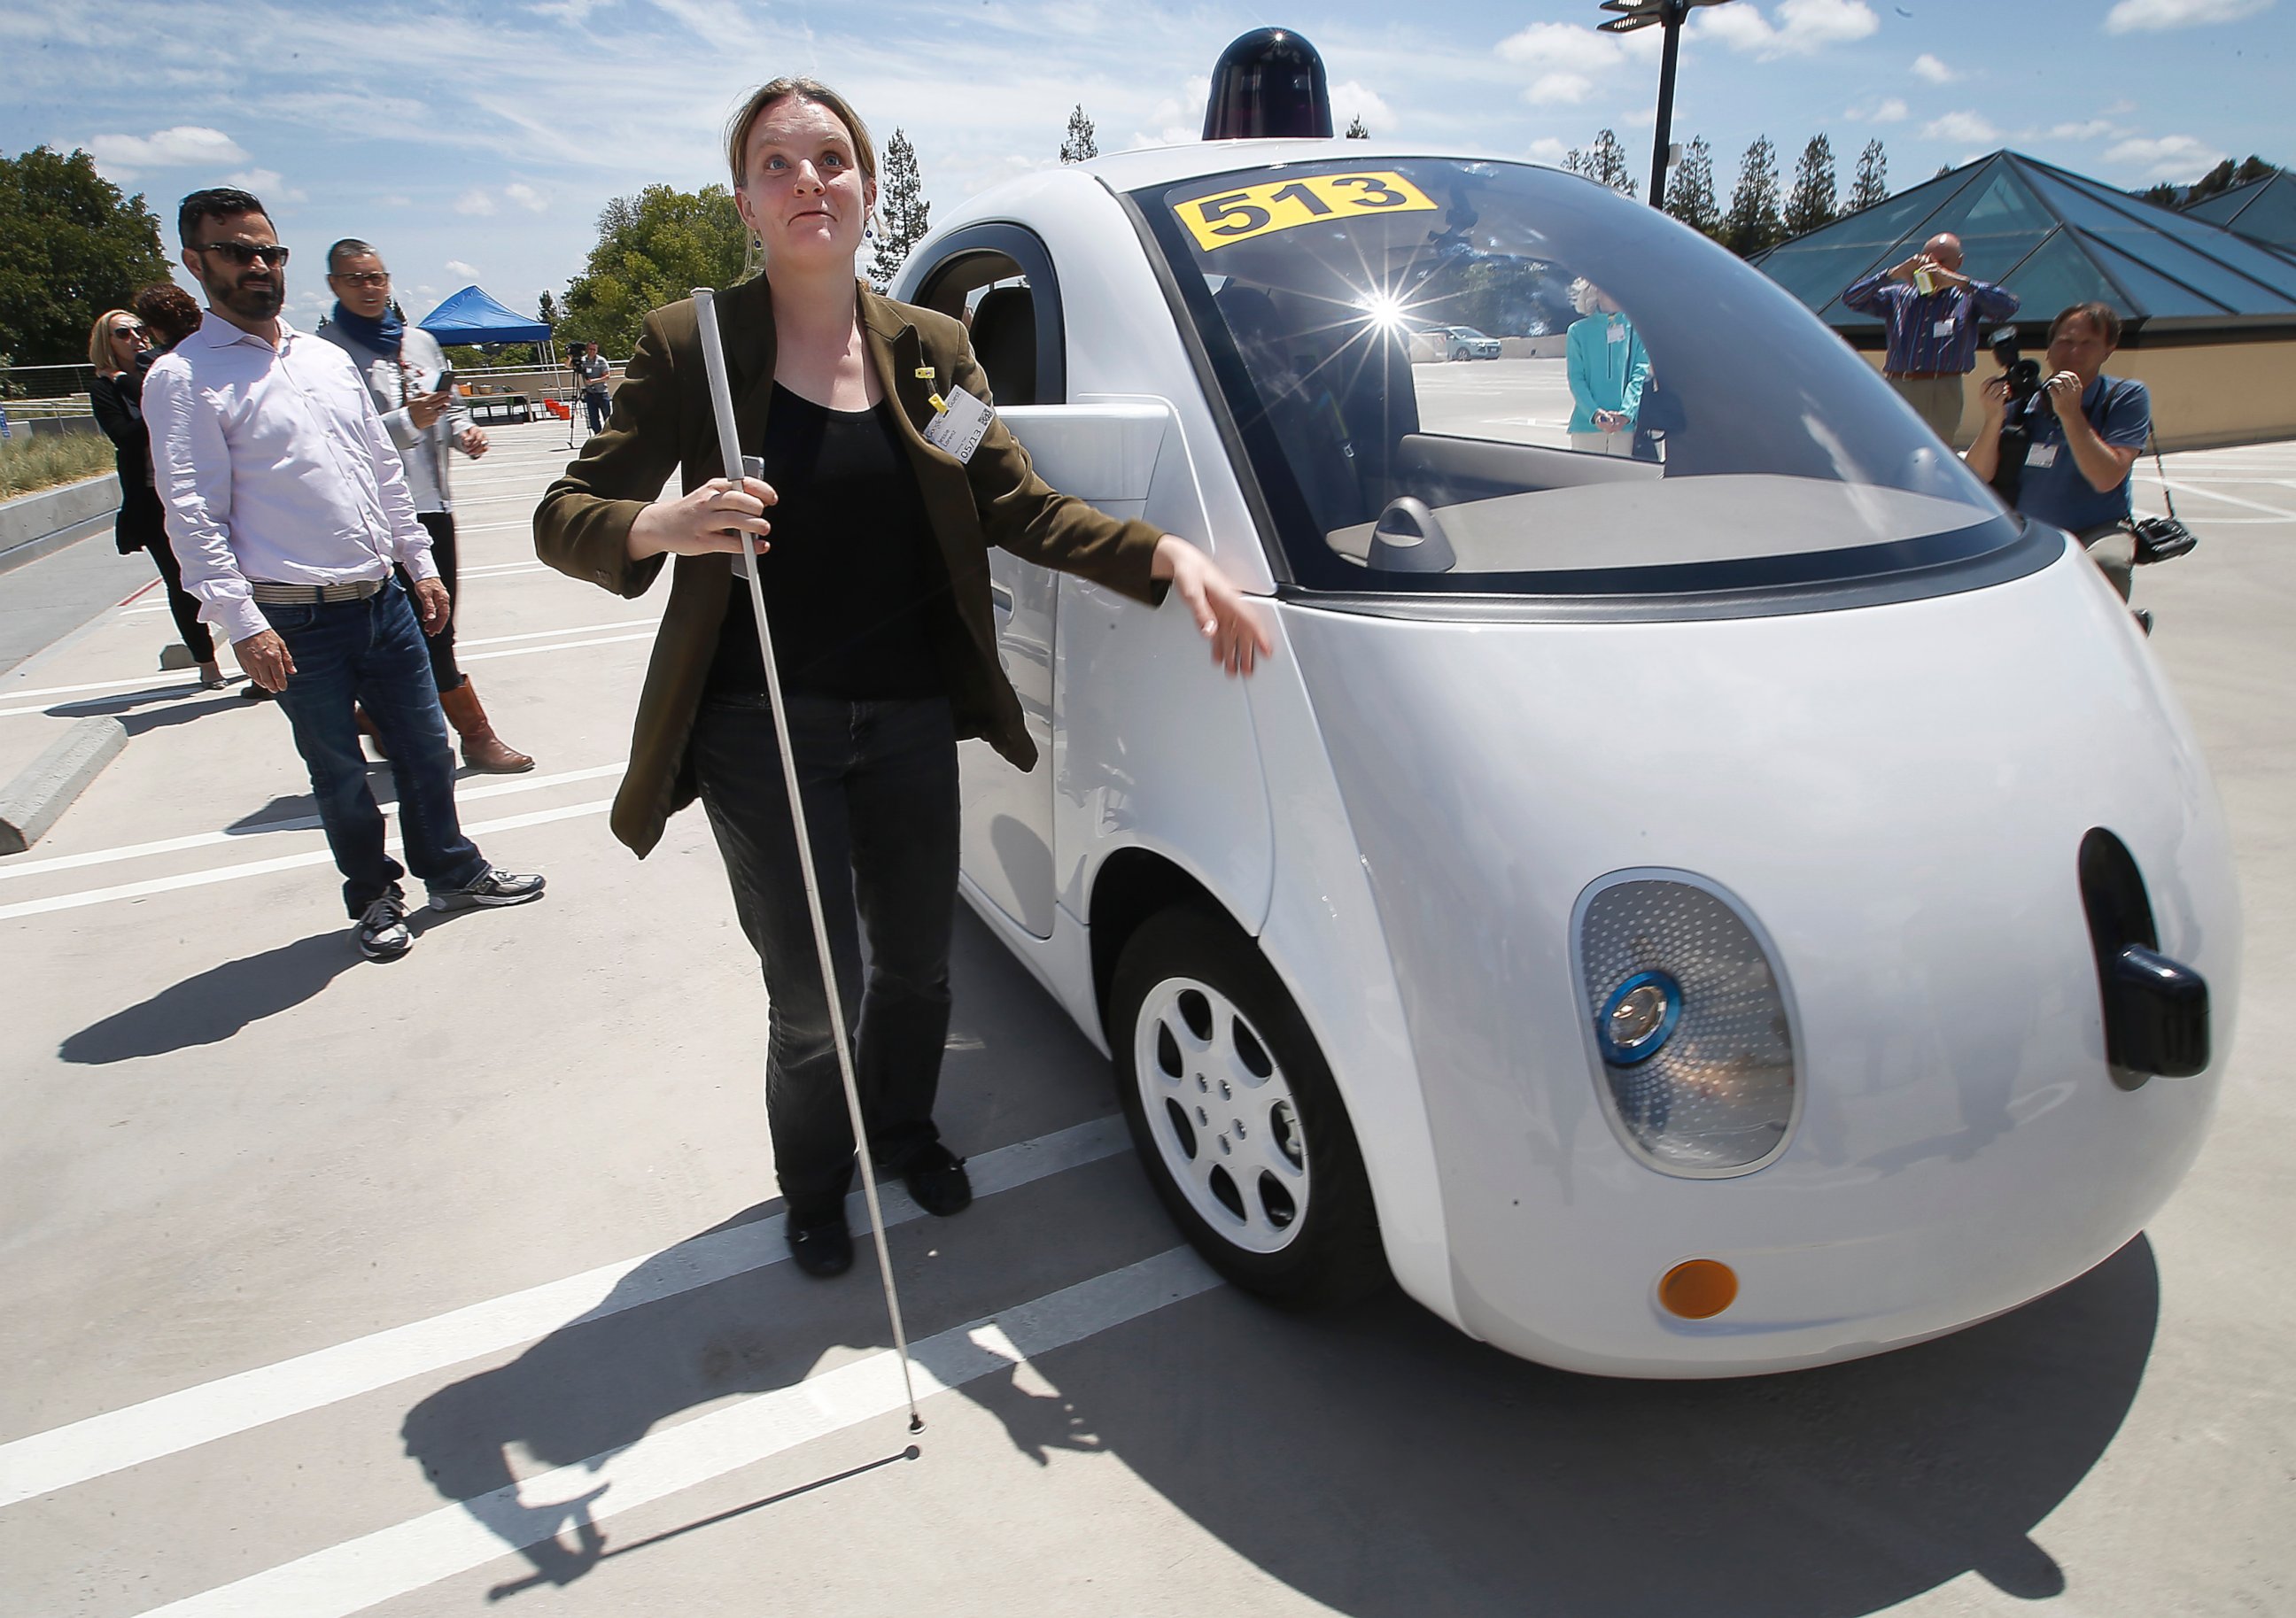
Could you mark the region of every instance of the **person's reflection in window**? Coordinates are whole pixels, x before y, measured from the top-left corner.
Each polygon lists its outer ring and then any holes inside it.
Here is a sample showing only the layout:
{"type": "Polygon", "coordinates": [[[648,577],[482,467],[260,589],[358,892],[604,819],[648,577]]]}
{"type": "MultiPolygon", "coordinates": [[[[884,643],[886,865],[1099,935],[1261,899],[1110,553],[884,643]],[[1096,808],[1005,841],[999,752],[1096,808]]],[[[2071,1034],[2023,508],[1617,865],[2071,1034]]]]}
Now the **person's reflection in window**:
{"type": "Polygon", "coordinates": [[[1636,424],[1652,366],[1638,333],[1613,298],[1592,283],[1581,278],[1571,284],[1571,301],[1583,317],[1570,324],[1566,334],[1566,373],[1575,405],[1568,427],[1573,450],[1624,457],[1633,454],[1636,424]]]}

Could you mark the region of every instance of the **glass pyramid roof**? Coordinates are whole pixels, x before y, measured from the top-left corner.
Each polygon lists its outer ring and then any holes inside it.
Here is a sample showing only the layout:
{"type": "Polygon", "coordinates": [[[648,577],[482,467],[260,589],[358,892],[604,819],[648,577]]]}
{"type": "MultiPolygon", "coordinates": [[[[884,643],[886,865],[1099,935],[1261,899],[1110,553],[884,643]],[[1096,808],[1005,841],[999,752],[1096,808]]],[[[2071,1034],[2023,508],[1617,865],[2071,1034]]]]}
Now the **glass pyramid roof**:
{"type": "MultiPolygon", "coordinates": [[[[1775,248],[1756,261],[1765,272],[1841,330],[1880,330],[1880,321],[1845,307],[1841,295],[1854,281],[1903,260],[1937,233],[1953,233],[1964,242],[1965,272],[2019,294],[2024,321],[2044,322],[2074,301],[2105,301],[2129,321],[2174,321],[2182,325],[2284,317],[2296,323],[2296,256],[2274,250],[2208,219],[2148,204],[2106,185],[2017,154],[2003,151],[1923,184],[1874,207],[1775,248]]],[[[2282,176],[2289,214],[2296,217],[2296,185],[2282,176]]]]}
{"type": "Polygon", "coordinates": [[[2284,170],[2225,192],[2185,210],[2185,216],[2227,228],[2241,236],[2296,253],[2296,178],[2284,170]]]}

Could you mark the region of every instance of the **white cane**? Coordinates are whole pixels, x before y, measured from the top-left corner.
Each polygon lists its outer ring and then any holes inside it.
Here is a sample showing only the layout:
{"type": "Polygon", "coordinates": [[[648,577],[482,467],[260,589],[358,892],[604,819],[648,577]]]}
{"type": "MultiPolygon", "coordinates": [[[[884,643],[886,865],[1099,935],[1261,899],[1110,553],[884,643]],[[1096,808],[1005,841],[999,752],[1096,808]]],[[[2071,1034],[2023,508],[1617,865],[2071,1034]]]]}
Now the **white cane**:
{"type": "MultiPolygon", "coordinates": [[[[912,1381],[907,1342],[890,1264],[877,1189],[806,821],[783,693],[780,686],[754,544],[742,545],[743,566],[777,737],[800,862],[839,1066],[855,1141],[870,1225],[914,1433],[923,1430],[912,1381]]],[[[740,449],[726,366],[711,290],[693,289],[709,388],[727,478],[738,490],[749,471],[740,449]]]]}

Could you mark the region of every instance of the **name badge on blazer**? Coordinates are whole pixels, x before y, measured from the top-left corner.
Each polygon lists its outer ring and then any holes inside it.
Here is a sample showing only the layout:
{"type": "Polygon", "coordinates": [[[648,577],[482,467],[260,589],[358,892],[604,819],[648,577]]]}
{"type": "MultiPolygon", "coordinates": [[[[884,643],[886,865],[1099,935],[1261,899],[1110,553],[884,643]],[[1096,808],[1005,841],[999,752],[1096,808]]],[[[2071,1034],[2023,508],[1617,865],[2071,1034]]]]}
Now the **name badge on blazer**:
{"type": "Polygon", "coordinates": [[[934,396],[935,415],[922,431],[926,441],[964,463],[968,463],[977,450],[993,413],[989,405],[960,387],[951,387],[947,396],[934,396]]]}

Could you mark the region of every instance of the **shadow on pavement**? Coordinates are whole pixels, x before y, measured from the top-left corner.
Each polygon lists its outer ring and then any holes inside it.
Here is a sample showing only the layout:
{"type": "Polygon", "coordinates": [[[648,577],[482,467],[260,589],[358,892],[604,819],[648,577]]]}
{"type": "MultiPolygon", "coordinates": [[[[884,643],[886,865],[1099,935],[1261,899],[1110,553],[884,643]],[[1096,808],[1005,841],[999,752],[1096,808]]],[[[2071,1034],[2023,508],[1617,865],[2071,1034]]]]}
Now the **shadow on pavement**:
{"type": "Polygon", "coordinates": [[[208,969],[172,985],[139,1004],[114,1013],[64,1039],[58,1053],[67,1062],[100,1066],[227,1040],[255,1021],[285,1011],[316,996],[340,974],[364,962],[343,928],[335,928],[208,969]]]}
{"type": "MultiPolygon", "coordinates": [[[[1054,1449],[1107,1452],[1256,1566],[1315,1600],[1359,1618],[1501,1613],[1572,1618],[1855,1618],[1974,1571],[2013,1597],[2042,1599],[2063,1589],[2062,1573],[2029,1533],[2078,1486],[2111,1443],[2142,1381],[2157,1321],[2160,1287],[2149,1244],[2141,1237],[2087,1276],[2010,1315],[1931,1344],[1824,1370],[1718,1382],[1634,1382],[1557,1373],[1475,1344],[1394,1292],[1350,1311],[1297,1317],[1222,1288],[1089,1338],[1035,1362],[1054,1397],[994,1375],[961,1388],[1035,1461],[1054,1449]]],[[[660,1297],[694,1263],[690,1241],[649,1259],[603,1304],[504,1364],[438,1390],[408,1411],[401,1435],[433,1486],[528,1559],[533,1573],[497,1587],[494,1597],[578,1580],[617,1552],[591,1511],[604,1484],[552,1504],[522,1504],[512,1474],[603,1460],[700,1406],[796,1385],[836,1346],[882,1348],[885,1325],[865,1254],[842,1282],[812,1283],[783,1263],[660,1297]]],[[[1101,1273],[1177,1239],[1138,1175],[1059,1176],[983,1199],[941,1234],[929,1219],[891,1232],[912,1340],[1101,1273]]],[[[969,916],[957,935],[957,1023],[979,1042],[952,1041],[950,1080],[972,1125],[950,1136],[971,1152],[1037,1132],[1046,1101],[1107,1113],[1104,1067],[1051,1002],[969,916]],[[991,1102],[974,1087],[1019,1068],[1032,1095],[991,1102]]],[[[723,1232],[779,1211],[765,1202],[714,1228],[723,1232]]]]}
{"type": "MultiPolygon", "coordinates": [[[[1423,1618],[1430,1613],[1647,1618],[1852,1618],[1891,1606],[1973,1570],[2006,1595],[2036,1601],[2062,1593],[2063,1573],[2029,1533],[2079,1484],[2112,1442],[2141,1383],[2158,1316],[2158,1272],[2142,1236],[2087,1275],[2009,1315],[1931,1344],[1825,1369],[1718,1382],[1635,1382],[1552,1372],[1472,1343],[1395,1293],[1341,1315],[1287,1317],[1223,1290],[1046,1356],[1038,1366],[1085,1431],[1174,1505],[1277,1580],[1355,1618],[1423,1618]]],[[[996,1388],[979,1396],[992,1412],[1017,1394],[996,1388]]]]}

